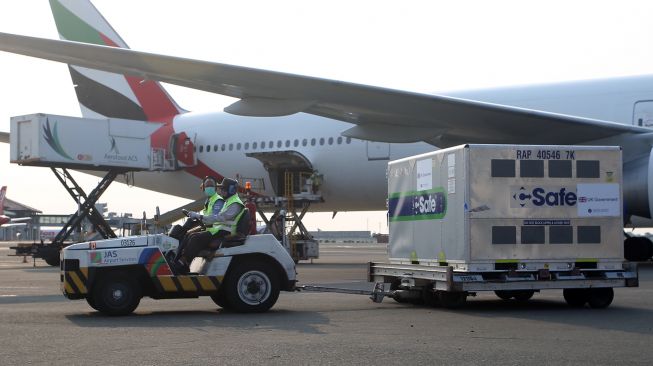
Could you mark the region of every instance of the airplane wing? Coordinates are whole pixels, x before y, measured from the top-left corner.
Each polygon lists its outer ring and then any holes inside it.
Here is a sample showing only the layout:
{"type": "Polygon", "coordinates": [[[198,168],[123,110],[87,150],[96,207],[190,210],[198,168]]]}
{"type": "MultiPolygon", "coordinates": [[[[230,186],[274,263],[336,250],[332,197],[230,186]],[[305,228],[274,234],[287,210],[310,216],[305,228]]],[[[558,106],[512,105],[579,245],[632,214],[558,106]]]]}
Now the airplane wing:
{"type": "Polygon", "coordinates": [[[255,116],[279,116],[303,112],[352,123],[353,127],[343,132],[344,136],[386,142],[406,142],[425,141],[440,147],[446,147],[465,142],[480,143],[567,144],[577,144],[615,136],[651,133],[651,129],[610,122],[435,95],[423,94],[317,78],[149,53],[110,47],[0,33],[0,50],[112,72],[127,74],[234,97],[240,100],[224,109],[231,114],[255,116]]]}
{"type": "Polygon", "coordinates": [[[8,132],[0,132],[0,143],[9,143],[9,138],[10,140],[9,134],[8,132]]]}

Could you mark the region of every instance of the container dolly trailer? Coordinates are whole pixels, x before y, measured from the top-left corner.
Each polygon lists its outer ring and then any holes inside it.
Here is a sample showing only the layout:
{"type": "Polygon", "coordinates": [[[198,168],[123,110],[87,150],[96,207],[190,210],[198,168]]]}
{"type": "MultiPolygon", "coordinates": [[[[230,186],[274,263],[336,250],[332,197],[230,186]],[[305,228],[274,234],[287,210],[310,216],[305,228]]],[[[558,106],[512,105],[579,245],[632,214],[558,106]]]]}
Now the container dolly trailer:
{"type": "Polygon", "coordinates": [[[509,145],[472,145],[468,144],[390,162],[388,169],[388,200],[390,241],[388,247],[389,263],[369,263],[369,281],[390,283],[392,296],[399,301],[441,303],[446,307],[458,307],[464,304],[468,295],[481,291],[494,291],[501,299],[523,301],[530,299],[534,293],[547,289],[561,289],[569,306],[609,307],[614,295],[613,287],[638,287],[637,264],[624,261],[622,203],[622,160],[620,147],[509,145]]]}

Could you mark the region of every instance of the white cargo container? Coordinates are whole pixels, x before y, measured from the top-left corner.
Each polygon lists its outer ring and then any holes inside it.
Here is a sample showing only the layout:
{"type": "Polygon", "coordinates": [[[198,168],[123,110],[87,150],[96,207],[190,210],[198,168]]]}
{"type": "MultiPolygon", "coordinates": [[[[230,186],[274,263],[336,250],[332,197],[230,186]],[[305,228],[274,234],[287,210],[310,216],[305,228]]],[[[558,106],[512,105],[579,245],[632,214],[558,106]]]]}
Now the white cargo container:
{"type": "Polygon", "coordinates": [[[388,173],[390,237],[389,256],[391,262],[402,263],[436,264],[447,263],[456,270],[479,271],[509,268],[520,269],[568,269],[570,264],[606,269],[620,268],[623,261],[621,170],[621,150],[617,147],[480,145],[464,145],[391,162],[388,173]]]}
{"type": "MultiPolygon", "coordinates": [[[[24,165],[68,167],[84,169],[99,169],[124,168],[128,170],[170,170],[185,166],[195,165],[195,158],[184,160],[191,163],[186,165],[175,159],[175,153],[185,148],[192,155],[192,142],[184,141],[188,146],[176,145],[176,149],[160,148],[153,148],[150,136],[164,124],[112,118],[108,119],[99,119],[81,118],[48,114],[32,114],[30,115],[12,117],[10,125],[10,162],[24,165]]],[[[175,146],[172,140],[170,146],[175,146]]]]}
{"type": "Polygon", "coordinates": [[[467,144],[390,162],[388,168],[389,263],[370,263],[370,280],[392,282],[396,288],[422,291],[427,298],[433,292],[443,291],[447,304],[452,305],[472,291],[495,290],[501,298],[529,299],[535,291],[546,288],[563,288],[570,304],[590,302],[593,307],[604,307],[612,301],[612,287],[637,286],[636,267],[624,263],[623,254],[622,181],[622,160],[620,147],[507,145],[473,145],[467,144]],[[584,292],[580,290],[592,287],[603,288],[608,290],[584,292]]]}

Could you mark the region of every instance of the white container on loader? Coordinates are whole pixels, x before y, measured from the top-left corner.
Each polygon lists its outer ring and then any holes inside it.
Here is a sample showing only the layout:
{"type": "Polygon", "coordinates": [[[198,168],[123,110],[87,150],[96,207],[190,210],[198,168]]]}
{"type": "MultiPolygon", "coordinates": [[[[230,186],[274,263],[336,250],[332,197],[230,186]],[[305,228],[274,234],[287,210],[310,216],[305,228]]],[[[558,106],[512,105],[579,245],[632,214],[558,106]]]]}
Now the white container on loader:
{"type": "Polygon", "coordinates": [[[389,162],[388,174],[389,263],[370,263],[369,280],[391,282],[397,301],[440,301],[447,307],[461,306],[468,295],[480,291],[494,291],[503,299],[527,300],[540,289],[564,289],[564,297],[571,306],[606,307],[612,302],[613,287],[633,287],[638,285],[636,266],[623,260],[622,175],[622,160],[620,147],[508,145],[474,145],[468,144],[389,162]]]}
{"type": "MultiPolygon", "coordinates": [[[[164,125],[160,123],[112,118],[106,119],[81,118],[38,113],[29,115],[12,117],[10,124],[10,161],[21,165],[69,167],[74,168],[107,170],[113,168],[132,170],[170,170],[183,167],[183,163],[173,161],[176,151],[169,151],[168,147],[162,148],[152,148],[151,135],[164,125]]],[[[165,141],[169,146],[173,141],[165,141]]]]}

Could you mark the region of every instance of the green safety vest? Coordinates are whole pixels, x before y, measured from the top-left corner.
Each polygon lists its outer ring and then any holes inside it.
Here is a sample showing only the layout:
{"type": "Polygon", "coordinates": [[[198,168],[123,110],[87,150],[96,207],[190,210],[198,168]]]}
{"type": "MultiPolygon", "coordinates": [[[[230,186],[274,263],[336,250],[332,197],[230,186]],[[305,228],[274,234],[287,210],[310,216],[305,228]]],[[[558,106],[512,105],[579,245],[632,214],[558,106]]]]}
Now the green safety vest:
{"type": "Polygon", "coordinates": [[[241,210],[237,216],[235,217],[233,221],[225,222],[221,222],[215,223],[212,227],[207,229],[214,236],[218,231],[222,230],[230,232],[232,236],[236,233],[237,225],[241,217],[245,211],[243,203],[239,197],[238,194],[234,194],[226,200],[220,212],[220,213],[224,212],[233,204],[237,204],[241,206],[241,210]]]}
{"type": "Polygon", "coordinates": [[[203,210],[202,214],[205,216],[211,216],[214,205],[217,200],[225,200],[217,193],[216,193],[210,197],[208,201],[203,210]]]}

